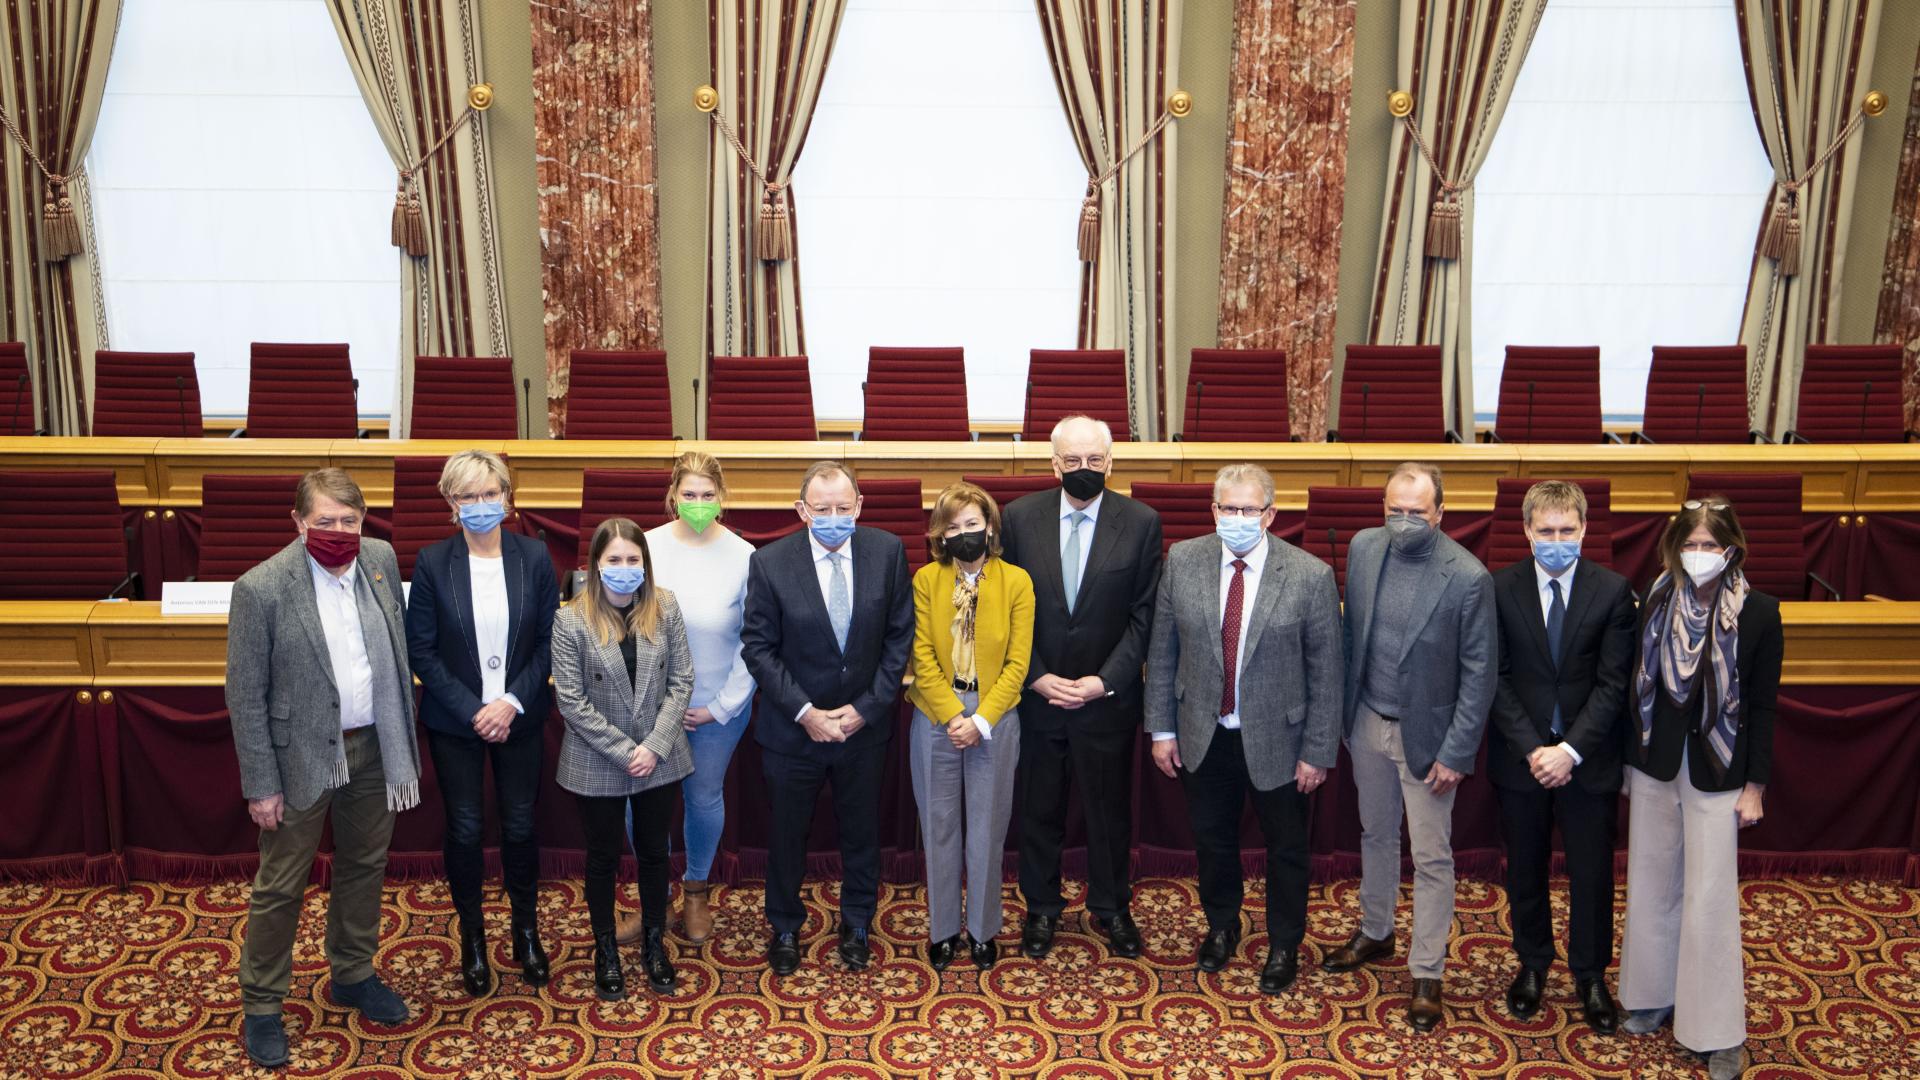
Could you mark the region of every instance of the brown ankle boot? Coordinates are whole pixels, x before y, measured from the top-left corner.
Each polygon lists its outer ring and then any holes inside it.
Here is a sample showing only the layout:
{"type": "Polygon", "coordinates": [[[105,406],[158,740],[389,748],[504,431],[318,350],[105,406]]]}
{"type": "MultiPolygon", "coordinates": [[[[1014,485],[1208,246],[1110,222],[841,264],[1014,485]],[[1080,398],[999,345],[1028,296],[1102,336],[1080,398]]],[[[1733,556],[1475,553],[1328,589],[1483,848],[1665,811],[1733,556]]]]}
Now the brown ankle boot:
{"type": "Polygon", "coordinates": [[[637,911],[616,910],[616,944],[628,945],[639,941],[644,932],[641,916],[637,911]]]}
{"type": "Polygon", "coordinates": [[[698,944],[707,940],[711,934],[714,920],[708,902],[710,887],[707,881],[683,881],[682,930],[684,937],[690,942],[698,944]]]}

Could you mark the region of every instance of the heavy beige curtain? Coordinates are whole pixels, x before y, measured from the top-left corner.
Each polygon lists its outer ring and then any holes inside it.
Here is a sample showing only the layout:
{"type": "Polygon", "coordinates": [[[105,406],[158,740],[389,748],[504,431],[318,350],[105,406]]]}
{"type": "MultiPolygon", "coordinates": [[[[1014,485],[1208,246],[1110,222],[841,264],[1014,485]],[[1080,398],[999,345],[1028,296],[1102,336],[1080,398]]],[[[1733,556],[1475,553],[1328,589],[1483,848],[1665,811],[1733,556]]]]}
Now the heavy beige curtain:
{"type": "Polygon", "coordinates": [[[1905,430],[1920,430],[1920,57],[1916,57],[1893,205],[1884,270],[1875,323],[1875,342],[1904,345],[1903,385],[1905,430]]]}
{"type": "MultiPolygon", "coordinates": [[[[1881,0],[1735,0],[1735,10],[1755,120],[1778,184],[1803,174],[1859,109],[1868,90],[1881,0]]],[[[1797,273],[1784,273],[1780,262],[1756,253],[1739,338],[1749,348],[1749,416],[1754,428],[1779,439],[1793,424],[1801,362],[1808,343],[1827,343],[1839,316],[1840,286],[1862,141],[1858,133],[1797,193],[1802,227],[1797,273]]],[[[1763,227],[1783,193],[1776,186],[1760,218],[1763,227]]]]}
{"type": "Polygon", "coordinates": [[[1357,123],[1392,123],[1397,126],[1389,154],[1383,224],[1367,339],[1373,344],[1438,344],[1442,347],[1444,400],[1449,427],[1468,441],[1473,431],[1471,308],[1473,197],[1471,182],[1487,156],[1548,0],[1400,0],[1398,86],[1413,95],[1413,118],[1446,178],[1465,188],[1461,196],[1460,250],[1458,259],[1429,258],[1426,247],[1429,213],[1442,188],[1409,131],[1387,115],[1385,103],[1360,103],[1360,108],[1381,110],[1372,116],[1360,115],[1357,123]]]}
{"type": "MultiPolygon", "coordinates": [[[[1078,347],[1124,350],[1130,390],[1130,425],[1135,439],[1161,439],[1169,434],[1166,402],[1180,399],[1183,388],[1172,385],[1185,371],[1165,354],[1173,331],[1176,121],[1128,161],[1102,191],[1098,257],[1083,266],[1077,335],[1078,347]]],[[[1036,0],[1050,59],[1072,137],[1090,176],[1104,171],[1146,134],[1167,107],[1168,97],[1178,88],[1181,0],[1036,0]]],[[[1061,222],[1061,256],[1070,250],[1071,222],[1061,222]]]]}
{"type": "MultiPolygon", "coordinates": [[[[0,13],[0,104],[51,172],[71,178],[65,190],[82,229],[84,252],[53,259],[43,245],[42,216],[49,185],[19,145],[4,134],[4,172],[0,174],[0,275],[4,275],[4,305],[0,312],[0,340],[24,342],[31,378],[30,401],[40,427],[63,436],[89,433],[93,352],[108,343],[87,180],[82,167],[99,115],[121,9],[121,0],[36,0],[28,4],[8,3],[0,13]]],[[[5,387],[6,407],[11,411],[17,388],[5,387]]]]}
{"type": "MultiPolygon", "coordinates": [[[[719,93],[719,109],[767,180],[786,187],[789,216],[795,211],[790,182],[803,147],[845,6],[845,0],[709,0],[712,84],[719,93]]],[[[765,188],[715,124],[710,149],[707,355],[789,355],[805,353],[797,242],[791,258],[765,262],[756,249],[755,230],[765,188]]]]}
{"type": "MultiPolygon", "coordinates": [[[[414,258],[402,251],[399,385],[394,400],[393,437],[405,437],[410,411],[414,358],[420,355],[497,356],[509,353],[508,318],[500,263],[493,179],[482,118],[466,123],[416,176],[428,237],[428,255],[414,258]]],[[[483,82],[477,0],[325,0],[374,124],[397,168],[410,166],[453,125],[465,109],[469,86],[483,82]]],[[[384,219],[366,224],[385,233],[390,223],[384,219]]]]}

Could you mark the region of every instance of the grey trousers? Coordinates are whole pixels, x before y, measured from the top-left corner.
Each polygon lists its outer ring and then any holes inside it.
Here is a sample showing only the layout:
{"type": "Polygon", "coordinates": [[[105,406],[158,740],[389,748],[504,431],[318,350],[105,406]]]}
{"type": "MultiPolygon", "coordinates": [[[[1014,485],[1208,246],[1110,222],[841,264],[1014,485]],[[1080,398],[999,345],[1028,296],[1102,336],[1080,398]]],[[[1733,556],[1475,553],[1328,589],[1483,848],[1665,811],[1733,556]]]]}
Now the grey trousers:
{"type": "Polygon", "coordinates": [[[1362,827],[1362,932],[1375,940],[1392,938],[1401,876],[1400,821],[1404,810],[1414,863],[1413,932],[1408,954],[1410,976],[1417,979],[1442,978],[1454,913],[1455,869],[1451,841],[1452,813],[1457,789],[1438,797],[1406,766],[1399,724],[1384,719],[1362,704],[1349,743],[1362,827]]]}
{"type": "MultiPolygon", "coordinates": [[[[941,942],[961,932],[964,893],[965,927],[975,942],[991,941],[1003,928],[1003,861],[1020,749],[1020,730],[1017,710],[1007,712],[993,727],[993,736],[964,751],[955,750],[942,728],[917,709],[911,722],[910,747],[911,776],[925,852],[930,941],[941,942]]],[[[970,714],[978,705],[978,693],[961,693],[960,699],[970,714]]]]}

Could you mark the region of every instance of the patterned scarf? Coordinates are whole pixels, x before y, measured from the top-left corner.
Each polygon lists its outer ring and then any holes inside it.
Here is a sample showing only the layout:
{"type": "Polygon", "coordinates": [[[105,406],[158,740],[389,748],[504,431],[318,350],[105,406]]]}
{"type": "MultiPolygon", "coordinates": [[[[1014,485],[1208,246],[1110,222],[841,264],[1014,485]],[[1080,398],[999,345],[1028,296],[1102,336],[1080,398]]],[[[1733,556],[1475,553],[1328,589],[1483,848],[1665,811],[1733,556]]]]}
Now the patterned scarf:
{"type": "Polygon", "coordinates": [[[1642,750],[1650,744],[1656,691],[1663,684],[1675,704],[1684,706],[1692,699],[1695,683],[1704,666],[1708,673],[1701,722],[1716,777],[1723,777],[1730,765],[1740,723],[1741,705],[1738,671],[1738,620],[1749,588],[1743,574],[1734,568],[1724,573],[1711,601],[1701,601],[1689,583],[1675,583],[1670,573],[1663,573],[1650,591],[1656,605],[1644,624],[1636,686],[1642,750]]]}
{"type": "Polygon", "coordinates": [[[981,572],[970,580],[966,572],[957,570],[951,601],[953,616],[951,627],[953,675],[957,680],[970,683],[977,681],[975,650],[975,619],[980,581],[985,577],[984,566],[981,572]]]}

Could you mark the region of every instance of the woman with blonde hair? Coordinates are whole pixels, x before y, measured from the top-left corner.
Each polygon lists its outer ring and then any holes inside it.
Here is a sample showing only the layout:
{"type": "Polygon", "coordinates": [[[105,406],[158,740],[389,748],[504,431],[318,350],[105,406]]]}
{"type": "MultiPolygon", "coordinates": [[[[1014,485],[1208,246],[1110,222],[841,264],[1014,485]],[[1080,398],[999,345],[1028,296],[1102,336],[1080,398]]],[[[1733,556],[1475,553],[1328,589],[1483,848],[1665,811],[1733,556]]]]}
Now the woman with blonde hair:
{"type": "Polygon", "coordinates": [[[604,1001],[624,998],[625,984],[615,936],[614,877],[631,813],[643,928],[643,968],[655,992],[671,992],[676,976],[664,943],[669,890],[667,853],[670,823],[679,783],[693,768],[683,723],[695,679],[681,610],[673,594],[653,583],[646,537],[631,518],[610,518],[599,526],[591,541],[586,589],[555,616],[552,659],[555,699],[566,723],[557,776],[559,786],[577,795],[587,843],[585,889],[595,946],[595,991],[604,1001]]]}
{"type": "Polygon", "coordinates": [[[914,682],[908,694],[916,710],[910,733],[911,776],[925,845],[931,965],[944,971],[957,952],[964,915],[976,967],[989,968],[998,956],[995,940],[1002,928],[1002,861],[1020,749],[1018,705],[1030,661],[1035,597],[1029,574],[1000,558],[1001,519],[998,507],[984,489],[961,481],[942,490],[931,512],[928,542],[933,559],[913,576],[916,628],[913,646],[914,682]]]}

